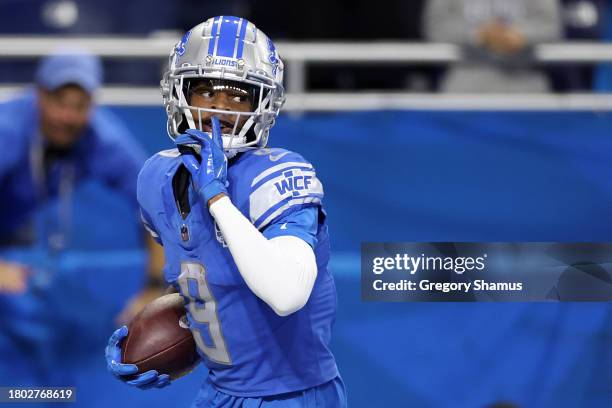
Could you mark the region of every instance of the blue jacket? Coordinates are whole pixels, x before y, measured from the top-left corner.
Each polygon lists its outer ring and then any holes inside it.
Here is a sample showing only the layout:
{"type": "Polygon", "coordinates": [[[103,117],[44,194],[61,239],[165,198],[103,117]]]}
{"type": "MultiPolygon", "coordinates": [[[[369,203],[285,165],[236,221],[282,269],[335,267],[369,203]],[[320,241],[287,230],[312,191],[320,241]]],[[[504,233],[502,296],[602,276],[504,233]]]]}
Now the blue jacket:
{"type": "Polygon", "coordinates": [[[0,178],[0,191],[2,195],[0,202],[0,244],[21,243],[20,237],[28,236],[34,210],[45,199],[58,197],[62,180],[68,178],[71,185],[90,179],[94,179],[115,190],[133,202],[136,209],[136,184],[138,173],[146,157],[140,146],[136,143],[128,130],[112,113],[101,107],[94,107],[89,123],[77,143],[67,156],[52,163],[46,172],[42,171],[42,154],[44,144],[39,129],[39,117],[37,96],[35,90],[28,90],[16,98],[0,104],[0,178]]]}

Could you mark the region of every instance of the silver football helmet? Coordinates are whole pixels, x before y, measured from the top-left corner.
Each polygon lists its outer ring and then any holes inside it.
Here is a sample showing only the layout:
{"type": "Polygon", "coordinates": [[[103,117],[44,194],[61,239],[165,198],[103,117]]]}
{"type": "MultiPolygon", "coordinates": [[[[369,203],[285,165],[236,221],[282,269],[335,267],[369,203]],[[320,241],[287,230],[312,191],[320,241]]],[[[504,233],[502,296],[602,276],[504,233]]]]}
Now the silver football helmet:
{"type": "Polygon", "coordinates": [[[266,147],[269,132],[284,102],[283,74],[284,66],[272,41],[252,23],[242,18],[230,16],[218,16],[209,19],[189,30],[171,52],[168,71],[164,75],[160,85],[168,118],[167,127],[169,136],[173,139],[190,127],[204,131],[210,128],[208,124],[204,124],[202,118],[209,118],[213,115],[234,116],[233,125],[224,127],[223,134],[223,147],[229,157],[245,149],[266,147]],[[239,88],[251,93],[252,107],[251,112],[243,112],[220,109],[195,107],[190,105],[189,89],[190,84],[207,79],[214,88],[239,88]]]}

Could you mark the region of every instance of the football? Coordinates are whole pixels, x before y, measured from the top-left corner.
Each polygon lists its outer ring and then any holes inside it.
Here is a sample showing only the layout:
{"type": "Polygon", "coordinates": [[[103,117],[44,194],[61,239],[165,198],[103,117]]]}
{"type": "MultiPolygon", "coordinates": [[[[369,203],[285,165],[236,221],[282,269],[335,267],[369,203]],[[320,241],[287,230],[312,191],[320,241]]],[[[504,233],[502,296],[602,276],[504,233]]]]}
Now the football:
{"type": "Polygon", "coordinates": [[[155,369],[159,374],[169,374],[172,380],[178,378],[190,372],[198,362],[200,358],[196,349],[196,345],[188,324],[183,299],[178,293],[163,296],[154,300],[135,316],[128,326],[128,334],[122,345],[122,362],[128,364],[136,364],[139,374],[155,369]]]}

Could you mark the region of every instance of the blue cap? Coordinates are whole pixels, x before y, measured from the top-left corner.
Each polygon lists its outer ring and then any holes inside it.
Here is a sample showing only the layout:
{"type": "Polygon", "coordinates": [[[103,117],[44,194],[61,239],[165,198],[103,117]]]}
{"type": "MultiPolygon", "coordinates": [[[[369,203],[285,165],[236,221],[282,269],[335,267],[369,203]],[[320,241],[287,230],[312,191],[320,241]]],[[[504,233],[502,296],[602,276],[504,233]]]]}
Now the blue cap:
{"type": "Polygon", "coordinates": [[[40,64],[36,76],[36,81],[39,86],[49,90],[55,90],[60,87],[69,84],[76,84],[91,94],[101,85],[102,79],[102,67],[100,59],[92,54],[82,51],[63,51],[47,56],[40,64]]]}

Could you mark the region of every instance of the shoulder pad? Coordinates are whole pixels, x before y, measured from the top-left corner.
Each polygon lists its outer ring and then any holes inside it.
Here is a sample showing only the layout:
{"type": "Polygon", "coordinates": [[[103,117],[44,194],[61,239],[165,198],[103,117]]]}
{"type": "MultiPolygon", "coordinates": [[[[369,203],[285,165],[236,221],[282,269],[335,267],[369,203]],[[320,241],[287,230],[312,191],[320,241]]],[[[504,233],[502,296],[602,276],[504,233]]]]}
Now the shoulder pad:
{"type": "Polygon", "coordinates": [[[146,202],[159,196],[159,191],[150,186],[161,186],[166,178],[168,174],[173,174],[173,170],[181,163],[179,156],[178,149],[171,149],[159,152],[150,157],[144,164],[138,176],[137,187],[137,192],[138,200],[141,206],[146,209],[146,202]]]}
{"type": "Polygon", "coordinates": [[[323,195],[323,188],[312,165],[299,154],[283,149],[259,149],[240,159],[241,168],[235,170],[240,173],[236,176],[247,179],[242,181],[244,190],[248,197],[248,214],[251,221],[258,229],[263,229],[287,212],[311,205],[319,205],[323,195]]]}

